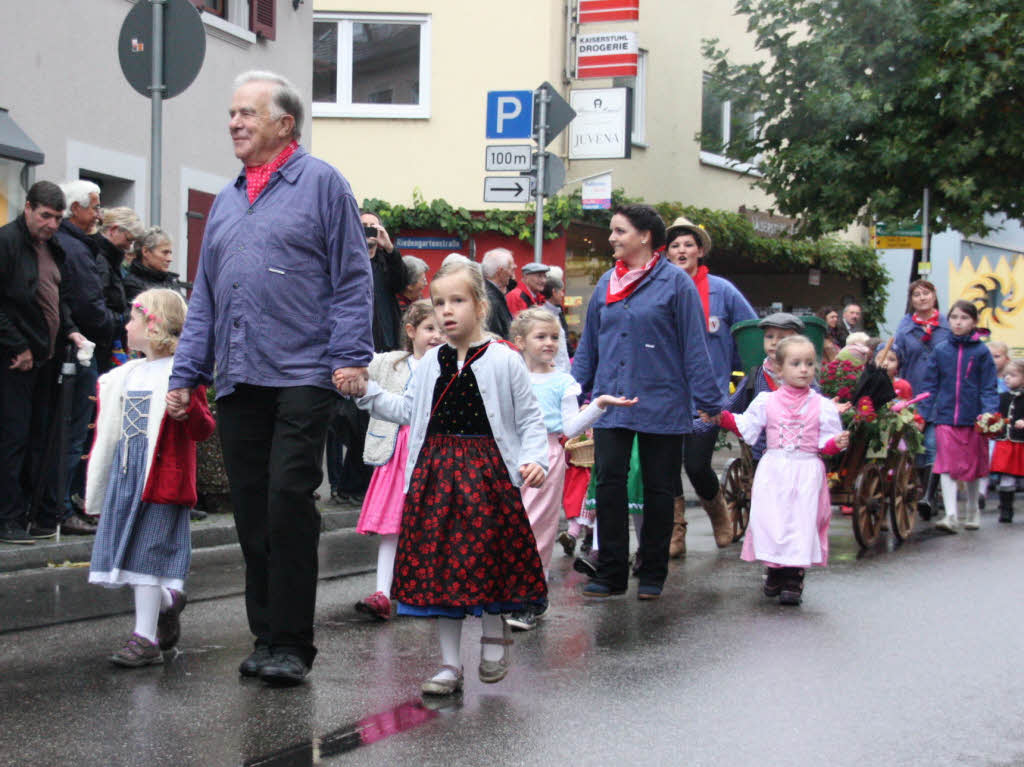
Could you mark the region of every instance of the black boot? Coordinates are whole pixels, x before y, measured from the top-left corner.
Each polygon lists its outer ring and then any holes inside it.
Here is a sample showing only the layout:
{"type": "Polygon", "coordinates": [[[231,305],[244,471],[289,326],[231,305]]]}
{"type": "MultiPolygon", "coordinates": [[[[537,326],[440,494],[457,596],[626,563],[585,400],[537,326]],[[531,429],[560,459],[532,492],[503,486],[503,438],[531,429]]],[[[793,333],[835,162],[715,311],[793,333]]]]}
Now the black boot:
{"type": "Polygon", "coordinates": [[[939,476],[931,471],[930,466],[921,470],[921,476],[927,474],[927,480],[923,485],[926,489],[923,497],[918,500],[918,512],[921,518],[926,521],[932,519],[935,502],[935,494],[939,484],[939,476]]]}
{"type": "Polygon", "coordinates": [[[805,570],[802,568],[785,568],[786,572],[783,576],[783,582],[779,598],[780,604],[795,606],[801,604],[805,570]]]}
{"type": "Polygon", "coordinates": [[[1004,523],[1012,523],[1013,519],[1013,514],[1014,490],[999,490],[999,522],[1004,523]]]}

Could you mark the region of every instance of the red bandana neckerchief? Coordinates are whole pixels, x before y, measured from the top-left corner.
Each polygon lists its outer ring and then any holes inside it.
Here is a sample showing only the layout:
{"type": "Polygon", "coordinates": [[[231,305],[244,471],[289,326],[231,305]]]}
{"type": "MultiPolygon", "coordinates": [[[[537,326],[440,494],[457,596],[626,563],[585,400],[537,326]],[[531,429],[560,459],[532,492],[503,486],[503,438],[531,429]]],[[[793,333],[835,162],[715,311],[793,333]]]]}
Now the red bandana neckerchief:
{"type": "Polygon", "coordinates": [[[762,366],[762,371],[766,383],[770,391],[775,391],[780,387],[776,380],[773,365],[770,370],[771,360],[767,357],[762,366]]]}
{"type": "Polygon", "coordinates": [[[698,290],[705,318],[706,324],[710,319],[709,292],[708,267],[702,265],[698,267],[693,277],[693,281],[698,290]]]}
{"type": "Polygon", "coordinates": [[[246,182],[248,199],[251,205],[269,182],[271,174],[284,165],[298,147],[298,143],[293,139],[283,151],[269,162],[263,165],[246,167],[246,182]]]}
{"type": "Polygon", "coordinates": [[[926,343],[930,342],[934,329],[939,326],[939,313],[936,308],[931,315],[926,319],[919,318],[917,314],[912,315],[912,318],[915,323],[923,328],[922,342],[926,343]]]}
{"type": "Polygon", "coordinates": [[[606,296],[606,304],[611,304],[626,298],[635,290],[658,262],[659,254],[657,253],[642,268],[630,270],[628,266],[620,259],[615,262],[614,269],[609,281],[606,296]]]}

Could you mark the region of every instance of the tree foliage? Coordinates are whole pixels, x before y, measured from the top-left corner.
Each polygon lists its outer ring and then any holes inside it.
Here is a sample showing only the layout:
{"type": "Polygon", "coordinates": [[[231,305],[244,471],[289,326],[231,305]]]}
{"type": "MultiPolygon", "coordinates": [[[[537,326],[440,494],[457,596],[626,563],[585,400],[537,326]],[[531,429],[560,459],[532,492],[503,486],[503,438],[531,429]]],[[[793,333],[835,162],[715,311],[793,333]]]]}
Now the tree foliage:
{"type": "Polygon", "coordinates": [[[772,195],[784,213],[799,217],[807,234],[839,230],[854,222],[912,220],[920,209],[923,188],[931,189],[933,220],[967,233],[985,232],[984,214],[1003,212],[1015,218],[1022,214],[1024,166],[1024,4],[1019,0],[762,0],[738,0],[735,11],[746,16],[763,62],[737,65],[716,40],[704,41],[714,88],[736,108],[756,115],[750,135],[733,137],[727,154],[740,160],[756,159],[762,176],[754,182],[772,195]]]}

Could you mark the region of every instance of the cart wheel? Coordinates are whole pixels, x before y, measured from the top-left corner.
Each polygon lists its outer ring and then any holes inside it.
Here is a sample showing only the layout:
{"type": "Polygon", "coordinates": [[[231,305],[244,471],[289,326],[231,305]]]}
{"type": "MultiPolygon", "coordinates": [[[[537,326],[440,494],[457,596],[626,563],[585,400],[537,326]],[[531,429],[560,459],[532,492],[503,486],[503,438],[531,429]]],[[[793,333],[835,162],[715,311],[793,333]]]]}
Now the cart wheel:
{"type": "Polygon", "coordinates": [[[749,521],[752,478],[749,463],[740,457],[731,459],[723,472],[721,483],[722,493],[732,519],[734,543],[742,538],[749,521]]]}
{"type": "Polygon", "coordinates": [[[896,538],[900,541],[907,539],[912,531],[916,521],[919,490],[917,479],[917,474],[914,468],[913,461],[908,455],[902,455],[899,460],[894,470],[890,490],[890,513],[892,530],[896,538]]]}
{"type": "Polygon", "coordinates": [[[884,491],[884,480],[880,466],[874,462],[865,465],[855,482],[853,504],[853,530],[860,547],[867,548],[877,543],[881,530],[881,525],[886,509],[886,499],[884,491]]]}

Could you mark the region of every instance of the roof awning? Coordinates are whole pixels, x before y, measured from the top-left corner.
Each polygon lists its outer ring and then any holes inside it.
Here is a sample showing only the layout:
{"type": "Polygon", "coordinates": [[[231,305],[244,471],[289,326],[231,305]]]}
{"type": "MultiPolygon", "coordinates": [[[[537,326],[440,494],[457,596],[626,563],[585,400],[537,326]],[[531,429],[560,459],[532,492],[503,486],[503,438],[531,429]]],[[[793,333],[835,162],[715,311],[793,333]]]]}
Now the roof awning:
{"type": "Polygon", "coordinates": [[[37,144],[15,123],[6,109],[0,108],[0,157],[21,161],[33,165],[38,165],[44,163],[44,154],[37,144]]]}

